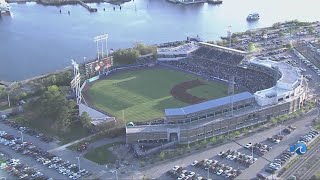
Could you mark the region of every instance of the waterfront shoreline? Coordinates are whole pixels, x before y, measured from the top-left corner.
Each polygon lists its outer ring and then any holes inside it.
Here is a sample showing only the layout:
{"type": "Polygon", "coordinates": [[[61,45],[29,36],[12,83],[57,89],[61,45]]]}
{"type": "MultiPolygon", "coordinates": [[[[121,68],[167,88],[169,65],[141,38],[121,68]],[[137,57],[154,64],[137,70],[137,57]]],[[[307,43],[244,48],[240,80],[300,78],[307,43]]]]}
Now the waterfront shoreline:
{"type": "MultiPolygon", "coordinates": [[[[35,2],[42,5],[49,6],[56,6],[73,5],[78,4],[78,0],[7,0],[8,3],[20,3],[35,2]]],[[[87,3],[107,3],[115,5],[120,5],[127,2],[129,2],[132,0],[82,0],[82,2],[87,3]]]]}

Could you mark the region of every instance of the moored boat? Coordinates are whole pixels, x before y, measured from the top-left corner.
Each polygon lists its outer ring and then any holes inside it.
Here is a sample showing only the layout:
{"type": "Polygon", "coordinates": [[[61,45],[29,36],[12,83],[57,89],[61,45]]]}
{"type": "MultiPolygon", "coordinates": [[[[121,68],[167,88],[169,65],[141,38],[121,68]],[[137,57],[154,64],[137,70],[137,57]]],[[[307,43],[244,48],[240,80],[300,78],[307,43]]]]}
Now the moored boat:
{"type": "Polygon", "coordinates": [[[257,13],[251,13],[253,14],[249,14],[247,17],[247,21],[255,21],[260,19],[260,15],[257,13]]]}
{"type": "Polygon", "coordinates": [[[206,1],[210,4],[221,4],[224,2],[221,0],[208,0],[206,1]]]}

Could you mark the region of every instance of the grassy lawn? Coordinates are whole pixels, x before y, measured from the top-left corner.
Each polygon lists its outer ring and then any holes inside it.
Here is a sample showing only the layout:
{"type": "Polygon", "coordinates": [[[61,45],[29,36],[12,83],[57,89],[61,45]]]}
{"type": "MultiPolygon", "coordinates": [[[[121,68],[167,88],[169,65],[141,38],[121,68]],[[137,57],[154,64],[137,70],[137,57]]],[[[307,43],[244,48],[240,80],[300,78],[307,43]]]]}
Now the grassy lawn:
{"type": "Polygon", "coordinates": [[[213,99],[226,96],[227,86],[223,84],[215,82],[209,82],[194,75],[169,69],[159,68],[152,68],[154,69],[135,70],[118,73],[112,75],[103,80],[96,81],[86,93],[89,98],[89,101],[96,107],[121,119],[124,110],[125,114],[125,118],[126,122],[135,121],[144,121],[158,118],[164,115],[164,109],[169,108],[182,107],[188,104],[175,99],[171,96],[170,91],[174,85],[187,81],[197,79],[201,80],[207,84],[190,90],[194,95],[208,99],[213,99]]]}
{"type": "Polygon", "coordinates": [[[89,160],[97,163],[101,165],[104,165],[108,163],[114,163],[116,160],[116,158],[111,151],[108,150],[108,148],[112,147],[114,145],[121,144],[119,141],[118,143],[108,144],[101,146],[95,149],[90,151],[84,155],[85,158],[89,160]]]}
{"type": "Polygon", "coordinates": [[[0,106],[0,111],[3,110],[5,110],[11,108],[7,105],[3,105],[5,106],[0,106]]]}
{"type": "Polygon", "coordinates": [[[187,92],[200,98],[211,99],[215,99],[226,96],[226,85],[221,83],[222,84],[216,83],[213,84],[211,83],[204,86],[200,86],[192,88],[193,89],[188,89],[187,92]]]}

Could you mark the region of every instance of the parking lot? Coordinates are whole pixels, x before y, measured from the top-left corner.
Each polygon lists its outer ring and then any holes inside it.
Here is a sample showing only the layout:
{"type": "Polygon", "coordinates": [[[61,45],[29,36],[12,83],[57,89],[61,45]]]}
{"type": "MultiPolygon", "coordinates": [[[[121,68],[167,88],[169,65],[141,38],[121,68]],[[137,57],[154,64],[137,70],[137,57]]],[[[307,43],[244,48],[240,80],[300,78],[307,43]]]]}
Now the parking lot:
{"type": "MultiPolygon", "coordinates": [[[[47,147],[42,143],[46,143],[50,144],[50,142],[40,138],[40,142],[36,141],[38,145],[32,143],[25,138],[22,133],[26,131],[26,129],[19,127],[13,126],[12,128],[5,128],[10,130],[8,131],[0,131],[0,148],[1,152],[9,155],[28,165],[47,173],[49,177],[57,179],[78,179],[84,176],[89,176],[92,174],[85,169],[81,169],[75,164],[61,158],[50,153],[42,147],[47,147]],[[13,128],[15,128],[19,130],[18,136],[17,133],[13,128]],[[14,134],[8,133],[9,131],[14,134]],[[39,143],[41,147],[38,147],[39,143]]],[[[8,124],[7,120],[2,120],[2,123],[8,124]]],[[[27,176],[20,179],[29,179],[29,177],[27,176]]],[[[39,141],[39,137],[37,137],[39,141]]]]}
{"type": "MultiPolygon", "coordinates": [[[[290,151],[290,147],[282,152],[270,163],[265,167],[264,171],[259,172],[257,175],[260,179],[265,179],[270,176],[277,173],[287,164],[295,157],[297,156],[295,153],[290,151]]],[[[311,144],[312,141],[318,137],[319,132],[314,130],[310,130],[308,133],[301,136],[300,137],[300,138],[296,140],[296,143],[303,143],[307,145],[307,146],[311,144]]]]}
{"type": "MultiPolygon", "coordinates": [[[[270,129],[251,136],[240,139],[235,142],[230,142],[215,148],[206,149],[206,150],[199,152],[180,158],[168,161],[146,168],[142,170],[129,175],[125,175],[122,177],[134,177],[141,178],[145,175],[152,178],[167,178],[174,179],[165,172],[167,172],[177,165],[182,167],[189,171],[192,171],[207,179],[207,170],[194,167],[191,164],[196,160],[199,162],[205,159],[217,160],[226,165],[234,167],[232,168],[243,170],[243,172],[235,179],[248,179],[255,178],[257,173],[264,169],[273,159],[277,157],[280,153],[289,148],[290,144],[292,144],[309,130],[308,124],[316,117],[318,111],[314,110],[305,116],[302,120],[294,122],[292,125],[298,128],[288,135],[284,137],[282,141],[277,144],[270,142],[266,142],[268,137],[270,137],[280,132],[280,127],[274,127],[270,129]],[[221,151],[226,151],[229,149],[235,150],[245,154],[250,155],[250,150],[244,148],[244,146],[250,142],[253,144],[260,142],[272,145],[272,150],[267,153],[261,157],[257,157],[257,161],[253,165],[248,168],[242,165],[240,165],[232,160],[225,159],[221,159],[218,155],[221,151]]],[[[217,178],[221,179],[222,177],[213,173],[208,174],[212,179],[217,178]]],[[[284,126],[288,126],[292,124],[290,124],[284,124],[284,126]]]]}

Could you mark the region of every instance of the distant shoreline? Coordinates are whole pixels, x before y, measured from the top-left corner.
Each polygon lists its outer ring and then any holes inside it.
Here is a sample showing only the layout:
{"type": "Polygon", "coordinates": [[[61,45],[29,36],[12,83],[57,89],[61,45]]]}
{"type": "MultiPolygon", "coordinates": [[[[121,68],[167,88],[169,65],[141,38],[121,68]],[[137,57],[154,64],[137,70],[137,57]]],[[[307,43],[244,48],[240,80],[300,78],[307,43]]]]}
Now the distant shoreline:
{"type": "MultiPolygon", "coordinates": [[[[51,6],[55,6],[72,5],[77,4],[79,3],[75,0],[7,0],[8,3],[22,3],[31,2],[35,2],[39,4],[51,6]]],[[[104,2],[116,5],[120,5],[126,2],[130,2],[132,0],[83,0],[84,3],[104,3],[104,2]]]]}

